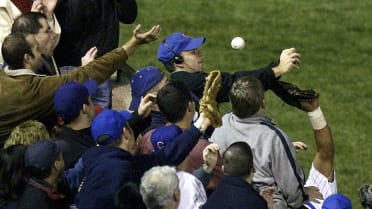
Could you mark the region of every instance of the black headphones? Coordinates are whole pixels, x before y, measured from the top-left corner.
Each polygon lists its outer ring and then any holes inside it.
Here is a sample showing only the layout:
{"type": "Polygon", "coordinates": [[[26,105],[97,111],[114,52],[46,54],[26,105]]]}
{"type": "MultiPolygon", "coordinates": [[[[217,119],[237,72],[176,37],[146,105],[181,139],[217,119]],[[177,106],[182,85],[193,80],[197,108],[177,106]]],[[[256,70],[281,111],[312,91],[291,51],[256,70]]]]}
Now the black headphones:
{"type": "Polygon", "coordinates": [[[183,57],[181,56],[183,55],[178,54],[170,47],[169,46],[164,39],[163,43],[166,48],[174,54],[174,58],[173,59],[175,64],[182,64],[184,61],[183,57]]]}

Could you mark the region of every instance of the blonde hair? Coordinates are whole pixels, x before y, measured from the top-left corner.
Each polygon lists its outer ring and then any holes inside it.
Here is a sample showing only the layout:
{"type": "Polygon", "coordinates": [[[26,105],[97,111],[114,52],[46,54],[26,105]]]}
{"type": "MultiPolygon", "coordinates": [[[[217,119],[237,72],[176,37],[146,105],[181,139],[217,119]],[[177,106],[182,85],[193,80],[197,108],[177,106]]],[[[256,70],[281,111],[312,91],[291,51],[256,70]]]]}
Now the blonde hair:
{"type": "Polygon", "coordinates": [[[46,128],[42,123],[35,120],[30,120],[21,124],[14,128],[9,137],[6,141],[4,145],[4,149],[12,145],[21,144],[27,146],[38,141],[42,139],[50,139],[50,135],[46,128]]]}

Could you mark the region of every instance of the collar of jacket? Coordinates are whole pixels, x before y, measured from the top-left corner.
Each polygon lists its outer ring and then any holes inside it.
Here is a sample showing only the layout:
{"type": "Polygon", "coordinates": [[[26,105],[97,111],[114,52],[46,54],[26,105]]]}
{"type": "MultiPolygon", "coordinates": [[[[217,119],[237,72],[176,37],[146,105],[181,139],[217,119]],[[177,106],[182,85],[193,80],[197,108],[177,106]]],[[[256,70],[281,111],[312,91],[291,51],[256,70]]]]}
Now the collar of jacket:
{"type": "Polygon", "coordinates": [[[5,66],[4,71],[8,76],[16,77],[18,76],[29,75],[43,77],[47,75],[42,75],[38,74],[33,71],[29,69],[23,69],[11,70],[10,71],[8,67],[6,67],[5,66]]]}
{"type": "Polygon", "coordinates": [[[235,115],[236,114],[231,113],[234,119],[235,120],[241,123],[245,123],[250,124],[250,123],[255,124],[263,122],[268,123],[274,125],[276,125],[276,123],[268,116],[262,113],[256,113],[253,115],[246,118],[240,118],[235,115]]]}

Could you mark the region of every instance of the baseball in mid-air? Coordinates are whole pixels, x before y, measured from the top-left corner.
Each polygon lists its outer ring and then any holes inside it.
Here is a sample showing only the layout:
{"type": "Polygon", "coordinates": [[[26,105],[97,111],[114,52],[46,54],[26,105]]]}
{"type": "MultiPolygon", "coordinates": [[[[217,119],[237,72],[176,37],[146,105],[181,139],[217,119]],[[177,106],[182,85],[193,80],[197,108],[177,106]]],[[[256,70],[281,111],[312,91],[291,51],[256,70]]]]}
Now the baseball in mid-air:
{"type": "Polygon", "coordinates": [[[231,42],[231,46],[233,49],[240,50],[244,48],[245,44],[245,42],[243,38],[241,37],[234,37],[231,42]]]}

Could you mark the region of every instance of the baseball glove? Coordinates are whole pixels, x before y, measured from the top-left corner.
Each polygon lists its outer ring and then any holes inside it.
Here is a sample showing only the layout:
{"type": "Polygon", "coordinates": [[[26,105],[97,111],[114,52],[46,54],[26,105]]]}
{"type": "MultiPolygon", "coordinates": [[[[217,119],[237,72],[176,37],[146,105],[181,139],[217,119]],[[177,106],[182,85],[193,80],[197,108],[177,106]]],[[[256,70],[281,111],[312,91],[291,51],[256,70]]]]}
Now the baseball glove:
{"type": "Polygon", "coordinates": [[[205,84],[202,98],[200,100],[200,105],[199,112],[202,113],[206,114],[206,115],[210,120],[213,127],[219,127],[223,124],[222,123],[221,115],[218,108],[218,103],[216,102],[216,98],[221,86],[221,72],[217,70],[215,70],[210,72],[208,76],[206,78],[206,82],[205,84]]]}
{"type": "Polygon", "coordinates": [[[360,189],[360,197],[361,205],[362,205],[364,209],[372,209],[372,186],[370,185],[362,185],[362,187],[360,189]]]}
{"type": "Polygon", "coordinates": [[[318,97],[319,95],[318,93],[311,89],[307,90],[302,90],[300,89],[296,86],[286,82],[282,81],[278,81],[273,90],[284,102],[292,106],[294,106],[302,110],[304,110],[301,104],[301,101],[312,101],[318,97]]]}

